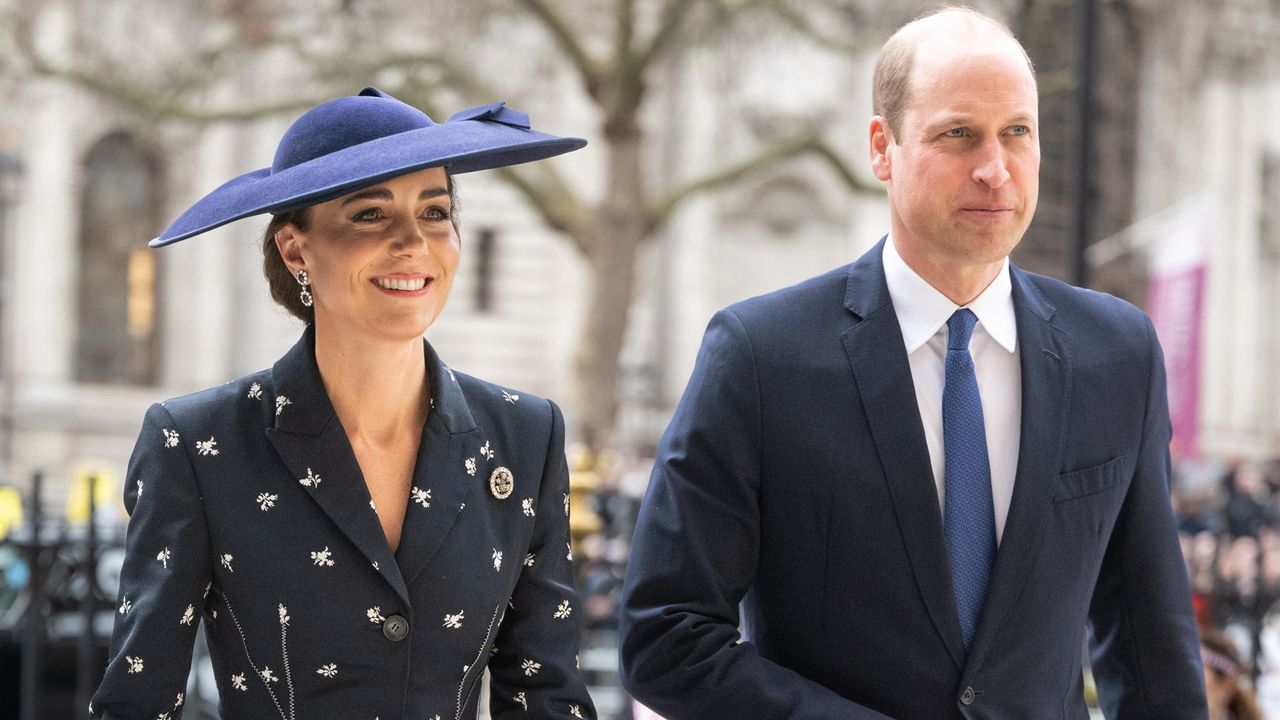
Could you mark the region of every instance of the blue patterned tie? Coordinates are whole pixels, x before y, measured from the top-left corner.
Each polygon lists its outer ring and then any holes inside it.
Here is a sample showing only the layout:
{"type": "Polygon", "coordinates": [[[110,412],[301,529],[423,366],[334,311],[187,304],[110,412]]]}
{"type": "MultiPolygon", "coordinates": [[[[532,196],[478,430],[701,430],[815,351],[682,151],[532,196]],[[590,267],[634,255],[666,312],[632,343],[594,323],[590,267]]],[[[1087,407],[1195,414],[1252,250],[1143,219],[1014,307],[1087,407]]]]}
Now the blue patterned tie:
{"type": "Polygon", "coordinates": [[[963,639],[966,647],[971,644],[983,607],[996,552],[996,539],[989,463],[982,406],[971,355],[968,346],[977,318],[969,309],[959,309],[947,322],[949,331],[942,406],[944,445],[945,538],[963,639]]]}

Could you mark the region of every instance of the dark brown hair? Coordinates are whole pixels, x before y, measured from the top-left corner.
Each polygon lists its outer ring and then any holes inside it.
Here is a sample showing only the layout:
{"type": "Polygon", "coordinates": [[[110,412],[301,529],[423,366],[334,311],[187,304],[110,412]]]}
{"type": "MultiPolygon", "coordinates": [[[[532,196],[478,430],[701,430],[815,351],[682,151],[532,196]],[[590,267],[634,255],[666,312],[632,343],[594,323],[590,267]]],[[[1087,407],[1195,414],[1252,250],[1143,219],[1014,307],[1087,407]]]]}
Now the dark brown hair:
{"type": "Polygon", "coordinates": [[[1233,664],[1235,668],[1234,674],[1209,665],[1207,669],[1222,679],[1231,683],[1232,693],[1228,705],[1231,716],[1237,720],[1263,720],[1263,716],[1251,692],[1241,686],[1240,677],[1246,674],[1247,667],[1234,643],[1225,635],[1215,630],[1202,629],[1200,641],[1203,648],[1233,664]]]}
{"type": "MultiPolygon", "coordinates": [[[[292,315],[309,326],[315,320],[314,307],[304,305],[301,300],[301,286],[285,264],[275,243],[275,234],[291,222],[299,231],[306,232],[309,226],[311,205],[300,209],[273,215],[264,233],[262,244],[263,258],[263,270],[272,299],[292,315]]],[[[451,202],[450,219],[460,238],[460,208],[457,190],[452,175],[446,171],[447,186],[451,202]]]]}

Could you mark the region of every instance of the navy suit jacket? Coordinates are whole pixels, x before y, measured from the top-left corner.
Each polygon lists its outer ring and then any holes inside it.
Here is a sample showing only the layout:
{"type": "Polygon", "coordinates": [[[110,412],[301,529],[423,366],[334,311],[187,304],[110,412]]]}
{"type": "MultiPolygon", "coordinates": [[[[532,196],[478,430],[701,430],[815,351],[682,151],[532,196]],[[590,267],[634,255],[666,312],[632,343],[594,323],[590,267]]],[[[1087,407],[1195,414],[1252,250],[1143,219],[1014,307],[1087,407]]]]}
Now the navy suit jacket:
{"type": "Polygon", "coordinates": [[[433,720],[475,718],[482,674],[490,669],[493,718],[595,718],[576,665],[580,610],[572,580],[563,420],[554,403],[512,392],[450,370],[425,346],[433,403],[420,443],[400,545],[391,552],[352,449],[325,391],[314,357],[311,330],[271,369],[216,388],[155,405],[148,412],[130,464],[124,500],[131,515],[109,666],[91,707],[92,718],[177,719],[182,709],[195,632],[204,624],[224,717],[232,719],[433,720]],[[491,491],[490,478],[505,467],[513,483],[506,499],[491,491]]]}
{"type": "Polygon", "coordinates": [[[1169,425],[1162,356],[1147,316],[1115,298],[1011,269],[1022,373],[1021,443],[1012,503],[982,617],[970,649],[962,641],[950,578],[938,497],[901,332],[884,279],[880,245],[850,266],[719,312],[711,322],[687,390],[662,441],[636,533],[624,591],[621,652],[624,683],[640,700],[672,720],[893,718],[903,720],[1088,718],[1082,690],[1082,648],[1088,631],[1102,706],[1110,719],[1204,719],[1206,712],[1195,624],[1169,500],[1169,425]]]}

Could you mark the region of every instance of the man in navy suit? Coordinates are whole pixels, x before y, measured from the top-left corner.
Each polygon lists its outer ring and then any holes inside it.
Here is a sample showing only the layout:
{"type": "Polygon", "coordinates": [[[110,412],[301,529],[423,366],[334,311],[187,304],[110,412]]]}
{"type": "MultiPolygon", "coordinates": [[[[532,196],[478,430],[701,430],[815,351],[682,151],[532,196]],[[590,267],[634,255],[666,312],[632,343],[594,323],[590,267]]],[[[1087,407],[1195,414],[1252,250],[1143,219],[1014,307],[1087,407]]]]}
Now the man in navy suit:
{"type": "Polygon", "coordinates": [[[1089,718],[1083,695],[1082,648],[1087,640],[1102,707],[1111,719],[1177,720],[1207,717],[1195,625],[1169,501],[1169,422],[1161,352],[1147,316],[1122,301],[1018,270],[1007,261],[1032,219],[1037,201],[1039,157],[1037,86],[1026,52],[1003,25],[971,10],[951,8],[907,24],[886,43],[876,68],[870,136],[871,167],[888,188],[890,235],[852,265],[783,290],[728,307],[711,320],[689,385],[662,443],[637,528],[624,596],[621,649],[624,684],[643,702],[672,720],[1089,718]]]}

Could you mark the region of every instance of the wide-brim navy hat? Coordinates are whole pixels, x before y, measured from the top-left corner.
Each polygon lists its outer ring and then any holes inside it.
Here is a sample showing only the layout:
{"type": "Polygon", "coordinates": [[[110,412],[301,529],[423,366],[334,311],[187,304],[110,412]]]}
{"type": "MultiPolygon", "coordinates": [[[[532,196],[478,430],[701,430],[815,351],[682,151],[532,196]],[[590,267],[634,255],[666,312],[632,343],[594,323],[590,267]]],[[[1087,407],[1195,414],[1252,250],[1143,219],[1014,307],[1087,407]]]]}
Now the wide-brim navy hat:
{"type": "Polygon", "coordinates": [[[370,86],[354,96],[328,101],[309,110],[290,126],[279,144],[271,167],[256,170],[232,179],[196,202],[149,245],[159,248],[255,214],[284,212],[320,203],[402,174],[430,167],[443,167],[455,174],[518,164],[548,158],[584,147],[585,139],[551,135],[531,130],[528,115],[499,102],[458,112],[445,123],[435,123],[423,112],[370,86]]]}

